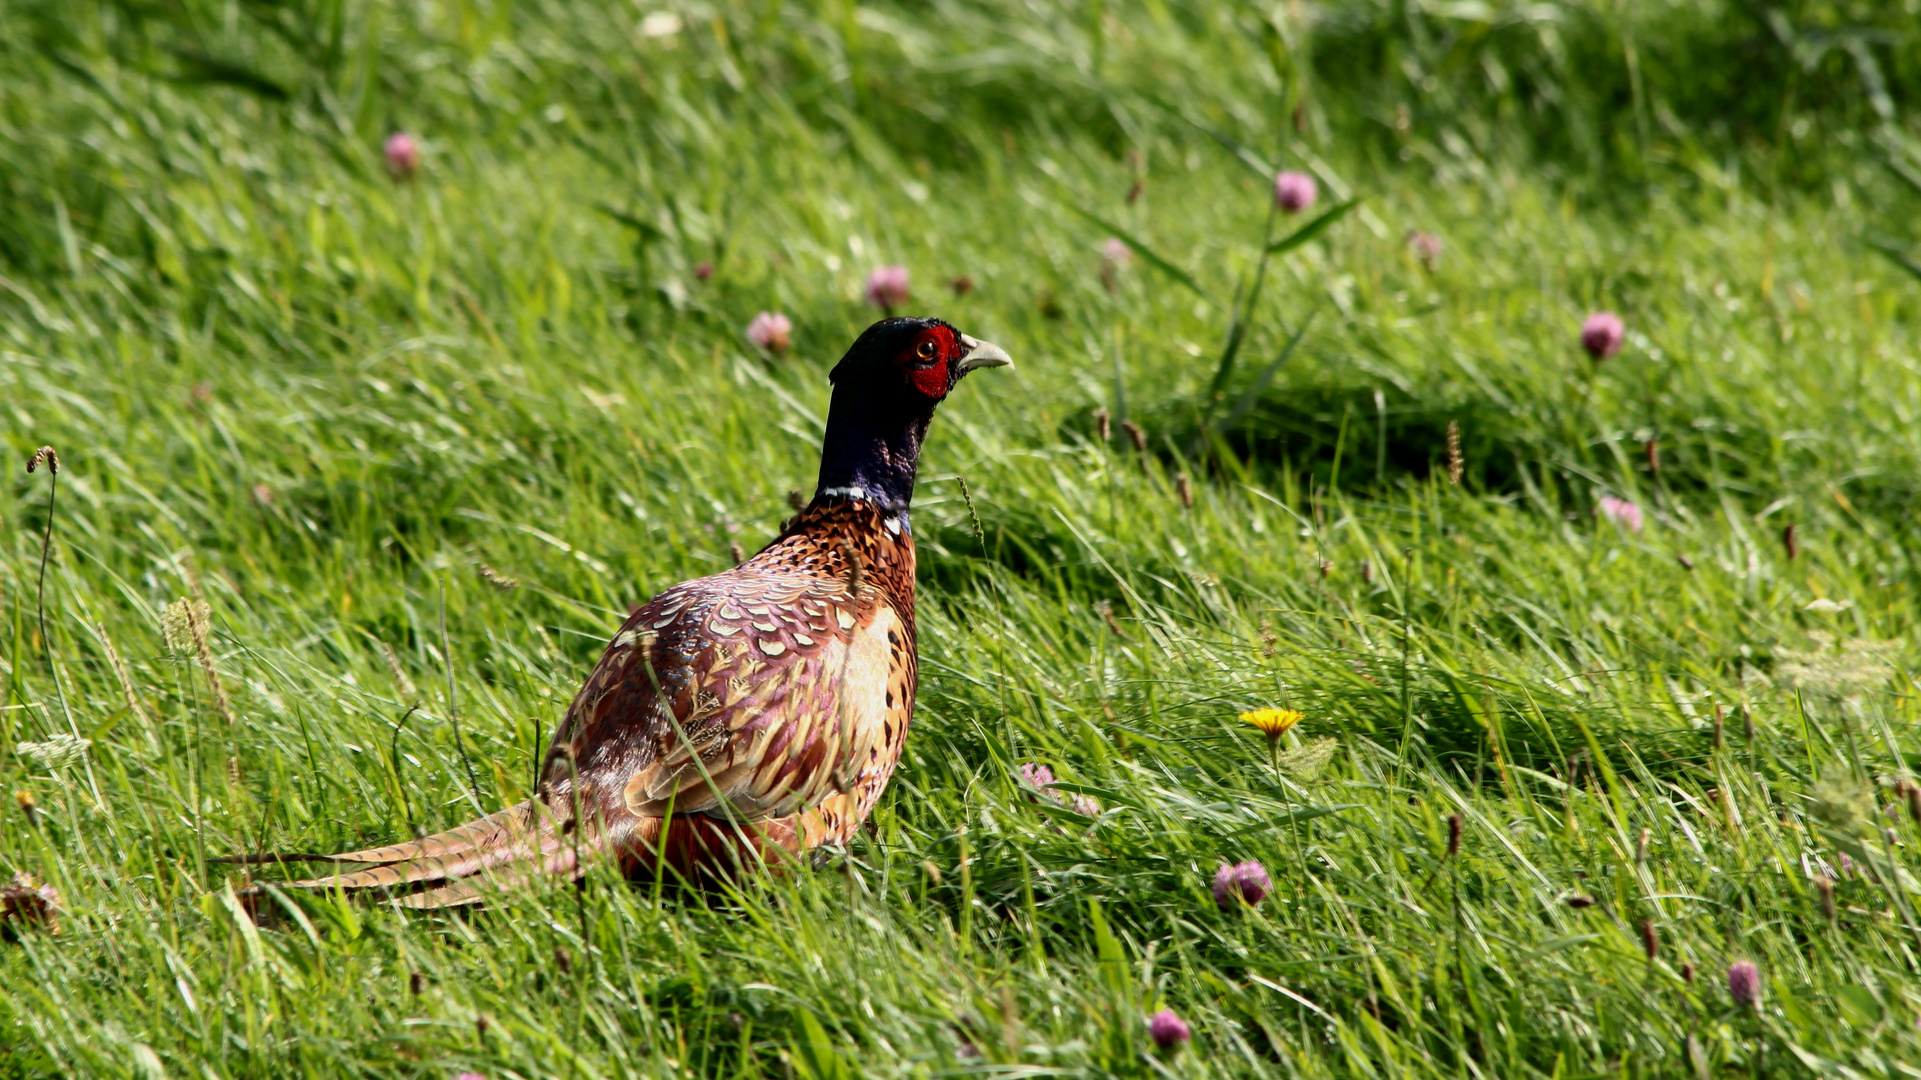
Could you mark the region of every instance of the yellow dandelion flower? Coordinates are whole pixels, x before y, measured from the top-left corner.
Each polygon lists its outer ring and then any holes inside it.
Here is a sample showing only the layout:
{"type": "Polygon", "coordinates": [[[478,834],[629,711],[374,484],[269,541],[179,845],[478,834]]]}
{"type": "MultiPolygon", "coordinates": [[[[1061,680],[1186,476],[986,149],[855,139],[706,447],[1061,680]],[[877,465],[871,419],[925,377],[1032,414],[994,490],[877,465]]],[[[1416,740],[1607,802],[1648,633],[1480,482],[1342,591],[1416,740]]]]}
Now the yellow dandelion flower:
{"type": "Polygon", "coordinates": [[[1274,708],[1261,708],[1239,714],[1239,720],[1252,726],[1263,733],[1269,740],[1276,740],[1283,734],[1298,724],[1303,718],[1303,714],[1297,710],[1274,708]]]}

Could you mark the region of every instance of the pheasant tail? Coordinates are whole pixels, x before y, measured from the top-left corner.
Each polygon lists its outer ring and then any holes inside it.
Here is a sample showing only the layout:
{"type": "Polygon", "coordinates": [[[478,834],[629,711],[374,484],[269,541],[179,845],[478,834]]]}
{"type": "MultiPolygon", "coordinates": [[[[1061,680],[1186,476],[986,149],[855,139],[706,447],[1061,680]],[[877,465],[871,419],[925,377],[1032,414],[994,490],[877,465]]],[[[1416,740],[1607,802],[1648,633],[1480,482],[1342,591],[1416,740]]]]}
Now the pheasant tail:
{"type": "Polygon", "coordinates": [[[335,855],[292,857],[305,861],[327,861],[365,865],[365,869],[285,883],[282,889],[380,891],[392,895],[405,907],[434,908],[478,902],[490,893],[516,888],[543,874],[570,881],[582,876],[587,865],[608,849],[612,833],[592,814],[577,819],[570,813],[556,813],[541,800],[529,800],[450,830],[409,842],[335,855]]]}

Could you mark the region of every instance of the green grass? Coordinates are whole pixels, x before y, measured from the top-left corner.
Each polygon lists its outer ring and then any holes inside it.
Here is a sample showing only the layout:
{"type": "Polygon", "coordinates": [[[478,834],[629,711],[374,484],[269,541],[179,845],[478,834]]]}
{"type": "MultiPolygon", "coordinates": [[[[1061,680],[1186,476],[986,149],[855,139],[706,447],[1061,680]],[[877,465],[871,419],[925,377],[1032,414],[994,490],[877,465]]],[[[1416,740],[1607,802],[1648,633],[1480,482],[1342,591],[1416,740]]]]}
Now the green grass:
{"type": "Polygon", "coordinates": [[[32,873],[61,892],[60,934],[13,926],[0,953],[0,1075],[952,1076],[1912,1076],[1921,1054],[1921,832],[1891,785],[1915,776],[1921,287],[1864,239],[1909,252],[1921,198],[1886,162],[1913,163],[1918,44],[1900,5],[1790,5],[1784,38],[1746,10],[1714,4],[1298,7],[735,4],[683,8],[677,34],[641,35],[642,8],[496,4],[0,5],[0,431],[15,462],[48,443],[62,455],[41,633],[38,573],[51,489],[44,470],[2,484],[0,783],[39,804],[0,812],[0,871],[32,873]],[[627,606],[767,540],[813,477],[830,365],[868,319],[859,284],[882,261],[912,269],[916,307],[1008,347],[1019,367],[969,379],[935,421],[913,519],[921,548],[922,697],[905,760],[868,834],[805,872],[709,897],[626,886],[607,873],[449,917],[301,896],[256,930],[216,853],[347,848],[445,827],[526,797],[536,751],[627,606]],[[1268,166],[1307,167],[1356,210],[1271,264],[1220,404],[1208,410],[1230,317],[1268,226],[1268,166]],[[1308,714],[1294,740],[1338,740],[1319,776],[1277,776],[1240,710],[1271,703],[1308,714]],[[165,607],[204,594],[230,726],[193,652],[161,633],[165,607]],[[1276,888],[1258,909],[1220,913],[1207,890],[1216,865],[1254,857],[1276,888]],[[1100,225],[1107,220],[1191,278],[1193,290],[1141,257],[1103,284],[1100,225]],[[1627,318],[1628,348],[1598,367],[1576,345],[1581,318],[1600,307],[1627,318]],[[1033,796],[1016,771],[1035,760],[1102,805],[1092,821],[1033,796]],[[741,329],[763,307],[793,315],[798,347],[781,362],[755,355],[741,329]],[[423,135],[427,164],[413,184],[385,178],[378,142],[395,125],[423,135]],[[1170,1006],[1195,1027],[1182,1055],[1155,1054],[1143,1018],[1170,1006]],[[85,758],[57,769],[17,747],[64,733],[93,740],[85,758]],[[1763,972],[1760,1007],[1736,1007],[1724,974],[1740,958],[1763,972]],[[1645,509],[1639,533],[1595,516],[1603,494],[1645,509]],[[1810,874],[1845,862],[1829,919],[1810,874]],[[1411,229],[1446,242],[1431,271],[1407,250],[1411,229]],[[1446,479],[1448,422],[1462,432],[1465,484],[1446,479]]]}

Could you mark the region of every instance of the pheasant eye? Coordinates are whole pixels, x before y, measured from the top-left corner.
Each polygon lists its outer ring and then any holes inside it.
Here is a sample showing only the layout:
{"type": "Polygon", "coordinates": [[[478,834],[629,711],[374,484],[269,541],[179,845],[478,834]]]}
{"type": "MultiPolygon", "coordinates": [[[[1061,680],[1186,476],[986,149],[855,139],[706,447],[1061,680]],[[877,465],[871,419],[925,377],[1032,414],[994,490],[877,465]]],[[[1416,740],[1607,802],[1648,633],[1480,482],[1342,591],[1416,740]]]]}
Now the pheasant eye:
{"type": "Polygon", "coordinates": [[[937,347],[933,341],[925,339],[918,344],[917,353],[919,359],[926,360],[930,360],[934,358],[937,351],[937,347]]]}

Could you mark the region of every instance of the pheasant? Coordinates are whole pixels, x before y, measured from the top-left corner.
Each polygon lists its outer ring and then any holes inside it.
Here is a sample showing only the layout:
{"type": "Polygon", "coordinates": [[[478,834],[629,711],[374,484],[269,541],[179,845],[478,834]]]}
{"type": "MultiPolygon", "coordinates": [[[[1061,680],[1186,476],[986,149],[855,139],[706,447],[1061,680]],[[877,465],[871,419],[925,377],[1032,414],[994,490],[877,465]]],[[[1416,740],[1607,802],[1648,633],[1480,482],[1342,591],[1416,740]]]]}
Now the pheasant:
{"type": "Polygon", "coordinates": [[[912,718],[916,692],[915,551],[908,516],[919,454],[934,410],[969,370],[1011,365],[1006,352],[933,318],[889,318],[864,331],[829,375],[833,386],[816,495],[769,546],[731,570],[672,586],[629,615],[580,689],[546,753],[535,798],[443,833],[410,842],[330,856],[255,856],[359,864],[364,867],[283,886],[306,889],[384,890],[404,906],[433,908],[472,903],[546,873],[576,880],[595,859],[613,857],[629,878],[669,872],[688,882],[725,875],[742,866],[778,863],[818,846],[846,842],[878,802],[898,761],[912,718]]]}

